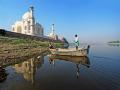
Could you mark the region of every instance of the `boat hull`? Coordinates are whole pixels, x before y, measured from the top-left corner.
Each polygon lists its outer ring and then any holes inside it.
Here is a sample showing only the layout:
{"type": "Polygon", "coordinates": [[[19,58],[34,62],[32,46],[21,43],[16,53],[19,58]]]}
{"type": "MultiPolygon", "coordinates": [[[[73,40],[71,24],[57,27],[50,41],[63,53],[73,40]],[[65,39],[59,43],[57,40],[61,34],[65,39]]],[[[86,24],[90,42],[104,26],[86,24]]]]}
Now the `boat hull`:
{"type": "Polygon", "coordinates": [[[63,50],[59,49],[61,50],[51,50],[51,53],[55,55],[68,56],[88,56],[87,49],[83,49],[75,50],[68,49],[70,50],[66,49],[61,49],[63,50]]]}

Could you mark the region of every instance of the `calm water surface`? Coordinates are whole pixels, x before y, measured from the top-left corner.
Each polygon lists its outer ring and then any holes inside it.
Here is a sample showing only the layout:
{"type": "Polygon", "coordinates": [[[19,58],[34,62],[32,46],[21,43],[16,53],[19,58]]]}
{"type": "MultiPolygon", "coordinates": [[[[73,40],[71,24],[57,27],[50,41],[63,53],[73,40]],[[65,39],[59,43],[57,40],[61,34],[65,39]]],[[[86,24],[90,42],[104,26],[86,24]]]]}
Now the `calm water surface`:
{"type": "Polygon", "coordinates": [[[39,55],[41,56],[31,58],[23,62],[13,65],[6,67],[6,71],[8,74],[7,78],[4,82],[0,83],[0,90],[120,90],[120,46],[99,45],[92,45],[90,49],[90,53],[88,58],[81,58],[65,57],[45,55],[39,55]]]}

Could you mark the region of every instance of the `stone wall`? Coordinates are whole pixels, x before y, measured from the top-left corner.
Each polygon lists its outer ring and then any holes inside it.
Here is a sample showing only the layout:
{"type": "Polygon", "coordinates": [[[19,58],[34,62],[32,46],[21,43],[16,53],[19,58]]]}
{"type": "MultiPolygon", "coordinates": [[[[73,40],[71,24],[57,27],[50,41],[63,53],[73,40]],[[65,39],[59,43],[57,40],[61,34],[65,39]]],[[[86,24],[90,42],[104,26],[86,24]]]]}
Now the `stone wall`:
{"type": "Polygon", "coordinates": [[[4,30],[5,29],[0,29],[0,35],[9,37],[18,38],[26,39],[37,40],[43,41],[56,42],[63,42],[60,40],[55,40],[51,38],[46,36],[42,37],[33,36],[24,34],[18,33],[13,32],[4,30]]]}

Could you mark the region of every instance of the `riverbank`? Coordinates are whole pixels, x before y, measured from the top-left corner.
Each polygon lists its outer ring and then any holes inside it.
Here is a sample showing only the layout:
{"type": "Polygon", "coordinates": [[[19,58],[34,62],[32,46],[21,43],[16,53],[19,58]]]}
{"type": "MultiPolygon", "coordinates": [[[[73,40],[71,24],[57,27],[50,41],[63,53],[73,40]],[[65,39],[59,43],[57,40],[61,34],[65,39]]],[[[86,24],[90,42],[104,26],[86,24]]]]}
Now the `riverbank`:
{"type": "MultiPolygon", "coordinates": [[[[49,50],[48,46],[49,42],[48,41],[44,41],[43,43],[43,41],[39,41],[27,39],[12,38],[8,37],[0,36],[0,65],[4,66],[5,65],[12,60],[15,60],[16,62],[16,59],[22,60],[23,58],[32,56],[38,54],[45,52],[49,50]]],[[[60,48],[61,44],[59,43],[55,43],[55,44],[57,47],[59,46],[60,48]]]]}
{"type": "Polygon", "coordinates": [[[110,44],[120,44],[120,41],[118,40],[114,41],[107,42],[110,44]]]}

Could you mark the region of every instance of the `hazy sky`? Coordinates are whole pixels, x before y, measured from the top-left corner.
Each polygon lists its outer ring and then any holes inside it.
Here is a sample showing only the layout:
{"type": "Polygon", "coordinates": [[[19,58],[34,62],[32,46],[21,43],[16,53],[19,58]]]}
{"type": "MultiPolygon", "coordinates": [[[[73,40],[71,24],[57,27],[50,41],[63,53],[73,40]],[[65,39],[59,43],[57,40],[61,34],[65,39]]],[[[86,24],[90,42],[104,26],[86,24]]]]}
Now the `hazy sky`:
{"type": "Polygon", "coordinates": [[[74,34],[78,34],[82,42],[88,41],[90,42],[115,40],[118,39],[120,40],[120,0],[0,0],[0,28],[4,28],[8,30],[12,29],[11,28],[11,25],[14,24],[15,21],[20,20],[22,16],[28,9],[31,5],[35,7],[35,17],[37,21],[38,22],[42,24],[45,30],[46,31],[44,31],[46,35],[50,33],[51,31],[51,24],[54,23],[55,25],[56,33],[61,36],[65,36],[68,39],[72,41],[74,37],[74,34]]]}

